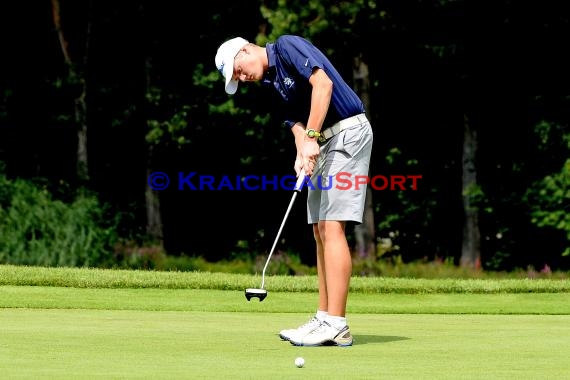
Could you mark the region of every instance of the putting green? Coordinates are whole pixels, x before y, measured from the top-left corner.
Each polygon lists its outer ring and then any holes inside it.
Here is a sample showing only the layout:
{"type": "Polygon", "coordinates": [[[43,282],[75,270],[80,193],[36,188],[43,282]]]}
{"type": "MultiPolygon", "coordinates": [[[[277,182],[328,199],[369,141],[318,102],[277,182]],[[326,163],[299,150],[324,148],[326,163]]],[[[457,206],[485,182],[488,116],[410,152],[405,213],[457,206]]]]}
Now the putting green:
{"type": "Polygon", "coordinates": [[[23,286],[0,286],[0,372],[2,378],[113,379],[147,378],[152,379],[287,379],[301,376],[312,379],[528,379],[567,379],[570,369],[570,293],[520,294],[350,294],[348,319],[355,341],[353,347],[296,347],[279,339],[277,334],[280,329],[294,327],[308,320],[314,310],[316,293],[271,293],[264,302],[246,301],[243,292],[234,291],[179,289],[89,289],[23,286]],[[294,358],[304,356],[306,363],[302,369],[294,366],[294,358]]]}
{"type": "Polygon", "coordinates": [[[465,315],[411,314],[354,314],[349,318],[356,345],[349,347],[296,347],[279,339],[276,333],[282,328],[292,327],[306,320],[308,314],[288,313],[199,312],[123,310],[0,309],[0,371],[4,378],[30,378],[85,379],[94,378],[203,379],[207,378],[248,379],[261,378],[284,379],[297,377],[339,379],[516,379],[567,378],[570,368],[570,315],[465,315]],[[304,356],[306,363],[304,368],[295,367],[294,358],[304,356]]]}

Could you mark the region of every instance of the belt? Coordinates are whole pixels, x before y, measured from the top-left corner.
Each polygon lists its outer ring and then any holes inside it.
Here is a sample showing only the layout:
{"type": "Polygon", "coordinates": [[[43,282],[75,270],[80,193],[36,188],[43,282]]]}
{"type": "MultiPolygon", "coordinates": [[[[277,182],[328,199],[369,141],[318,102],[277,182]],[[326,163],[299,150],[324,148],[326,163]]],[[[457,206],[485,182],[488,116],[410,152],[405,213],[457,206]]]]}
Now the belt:
{"type": "Polygon", "coordinates": [[[322,143],[326,142],[328,140],[337,134],[346,129],[350,128],[354,126],[360,125],[368,121],[367,116],[363,113],[341,120],[330,127],[325,129],[326,130],[321,131],[321,135],[318,140],[322,143]]]}

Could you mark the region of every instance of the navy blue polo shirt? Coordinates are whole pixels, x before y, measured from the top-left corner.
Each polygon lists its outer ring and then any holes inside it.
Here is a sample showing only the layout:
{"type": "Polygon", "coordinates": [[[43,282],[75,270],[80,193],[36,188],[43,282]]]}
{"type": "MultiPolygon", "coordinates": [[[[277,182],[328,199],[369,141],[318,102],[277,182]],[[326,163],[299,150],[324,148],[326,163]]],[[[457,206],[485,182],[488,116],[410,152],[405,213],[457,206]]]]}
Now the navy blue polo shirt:
{"type": "Polygon", "coordinates": [[[285,108],[283,112],[285,125],[291,127],[297,122],[307,123],[310,111],[312,87],[309,82],[309,78],[315,68],[323,69],[333,83],[333,91],[330,105],[322,129],[324,130],[340,120],[365,112],[363,103],[353,90],[343,79],[326,56],[310,42],[302,37],[290,35],[282,35],[273,43],[266,43],[266,50],[268,57],[269,71],[263,80],[263,84],[275,88],[285,102],[285,108]]]}

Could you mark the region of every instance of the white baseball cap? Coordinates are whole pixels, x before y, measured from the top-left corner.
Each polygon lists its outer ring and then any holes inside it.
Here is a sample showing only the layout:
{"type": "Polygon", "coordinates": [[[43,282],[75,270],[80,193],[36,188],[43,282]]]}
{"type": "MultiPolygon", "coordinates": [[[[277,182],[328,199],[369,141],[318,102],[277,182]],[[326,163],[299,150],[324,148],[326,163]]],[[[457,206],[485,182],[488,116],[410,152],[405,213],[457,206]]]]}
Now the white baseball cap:
{"type": "Polygon", "coordinates": [[[215,59],[216,66],[225,79],[225,91],[229,94],[235,94],[238,87],[238,80],[232,80],[234,68],[234,59],[242,47],[249,43],[248,41],[240,37],[236,37],[223,43],[218,49],[215,59]]]}

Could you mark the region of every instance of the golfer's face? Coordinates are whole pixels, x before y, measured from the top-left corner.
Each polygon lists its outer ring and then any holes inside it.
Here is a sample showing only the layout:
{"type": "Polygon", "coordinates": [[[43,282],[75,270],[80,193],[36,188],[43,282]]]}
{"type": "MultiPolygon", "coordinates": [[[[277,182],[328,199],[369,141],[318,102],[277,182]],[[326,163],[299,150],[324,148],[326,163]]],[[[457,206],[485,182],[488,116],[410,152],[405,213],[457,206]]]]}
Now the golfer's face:
{"type": "Polygon", "coordinates": [[[248,50],[244,48],[238,53],[234,59],[234,74],[233,78],[242,82],[251,81],[256,81],[262,79],[263,71],[260,61],[255,58],[255,55],[251,54],[248,50]]]}

